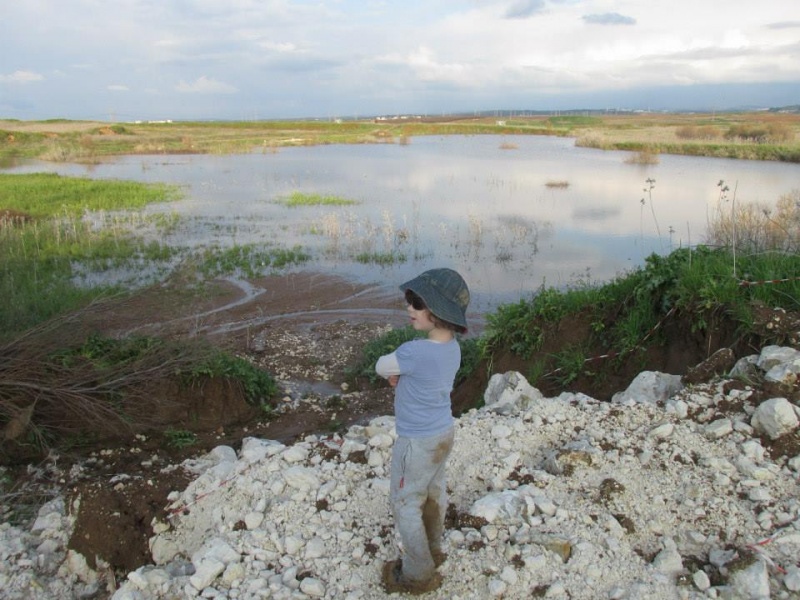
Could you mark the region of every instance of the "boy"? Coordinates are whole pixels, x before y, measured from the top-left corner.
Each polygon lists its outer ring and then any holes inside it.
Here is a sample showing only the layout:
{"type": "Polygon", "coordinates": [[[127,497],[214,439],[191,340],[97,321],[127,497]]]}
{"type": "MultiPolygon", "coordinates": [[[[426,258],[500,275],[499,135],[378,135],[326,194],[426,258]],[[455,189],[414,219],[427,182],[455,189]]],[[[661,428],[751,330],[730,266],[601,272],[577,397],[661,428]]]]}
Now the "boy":
{"type": "Polygon", "coordinates": [[[391,469],[390,500],[395,521],[404,549],[403,558],[385,563],[383,570],[383,582],[387,592],[423,593],[440,587],[441,577],[435,570],[446,558],[441,546],[447,505],[445,467],[454,441],[454,421],[451,408],[450,395],[461,358],[460,348],[455,334],[467,332],[466,311],[470,298],[468,287],[462,277],[452,269],[441,268],[427,271],[400,286],[405,295],[412,327],[427,334],[427,338],[412,340],[401,345],[392,353],[379,358],[375,370],[395,388],[395,407],[397,439],[393,448],[391,469]]]}

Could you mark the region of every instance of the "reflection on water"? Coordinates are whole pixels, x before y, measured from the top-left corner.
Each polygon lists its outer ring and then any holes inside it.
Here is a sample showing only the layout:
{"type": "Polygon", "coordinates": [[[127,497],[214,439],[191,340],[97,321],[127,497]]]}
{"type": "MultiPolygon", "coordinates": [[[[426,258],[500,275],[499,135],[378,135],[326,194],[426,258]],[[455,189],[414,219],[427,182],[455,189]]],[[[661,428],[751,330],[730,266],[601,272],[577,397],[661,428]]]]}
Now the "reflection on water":
{"type": "Polygon", "coordinates": [[[606,281],[626,269],[641,265],[648,254],[702,242],[709,214],[717,210],[720,179],[736,191],[736,201],[772,204],[798,186],[800,167],[792,164],[661,155],[659,165],[627,165],[628,153],[576,148],[571,139],[534,136],[414,137],[409,145],[356,145],[285,148],[276,153],[257,151],[247,155],[128,156],[91,166],[31,163],[10,168],[9,172],[49,171],[64,174],[178,184],[186,190],[185,200],[146,208],[146,213],[167,212],[183,217],[167,236],[167,243],[189,247],[257,243],[306,246],[315,257],[311,266],[363,281],[395,285],[433,266],[449,266],[462,272],[472,288],[475,309],[480,310],[528,296],[543,284],[556,287],[581,280],[606,281]],[[357,206],[288,208],[276,201],[296,191],[340,196],[358,201],[357,206]],[[385,266],[354,260],[359,256],[403,256],[406,261],[385,266]],[[647,191],[647,178],[655,179],[654,189],[647,191]],[[516,146],[513,150],[500,148],[504,143],[516,146]]]}

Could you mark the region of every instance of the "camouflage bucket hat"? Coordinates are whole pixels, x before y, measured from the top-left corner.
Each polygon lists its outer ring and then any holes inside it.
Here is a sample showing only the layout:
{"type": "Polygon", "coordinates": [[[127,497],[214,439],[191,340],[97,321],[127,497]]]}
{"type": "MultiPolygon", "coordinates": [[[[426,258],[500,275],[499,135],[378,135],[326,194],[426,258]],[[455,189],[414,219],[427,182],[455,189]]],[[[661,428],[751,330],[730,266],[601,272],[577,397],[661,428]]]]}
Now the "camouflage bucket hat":
{"type": "Polygon", "coordinates": [[[461,276],[456,271],[446,268],[439,268],[426,271],[415,278],[399,286],[402,291],[410,290],[422,298],[431,313],[440,319],[456,325],[466,331],[467,327],[466,316],[466,310],[470,300],[470,296],[467,284],[461,276]]]}

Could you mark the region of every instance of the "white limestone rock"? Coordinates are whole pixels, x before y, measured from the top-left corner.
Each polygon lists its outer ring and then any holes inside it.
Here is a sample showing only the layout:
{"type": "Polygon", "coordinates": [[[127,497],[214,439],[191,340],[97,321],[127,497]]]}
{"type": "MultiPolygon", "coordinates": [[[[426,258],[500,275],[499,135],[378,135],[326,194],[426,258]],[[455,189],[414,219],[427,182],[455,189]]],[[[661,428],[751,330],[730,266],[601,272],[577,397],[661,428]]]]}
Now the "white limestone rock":
{"type": "Polygon", "coordinates": [[[673,375],[650,371],[644,371],[637,375],[625,391],[616,393],[612,397],[612,403],[619,404],[654,403],[663,403],[684,387],[680,375],[673,375]]]}
{"type": "Polygon", "coordinates": [[[525,408],[533,401],[543,397],[539,390],[530,385],[524,376],[517,372],[513,371],[501,374],[495,374],[491,377],[484,395],[484,404],[487,409],[499,414],[508,415],[520,408],[525,408]]]}
{"type": "Polygon", "coordinates": [[[756,409],[751,420],[751,424],[755,430],[765,434],[771,439],[775,439],[796,429],[799,421],[797,413],[791,403],[785,398],[772,398],[761,403],[756,409]]]}

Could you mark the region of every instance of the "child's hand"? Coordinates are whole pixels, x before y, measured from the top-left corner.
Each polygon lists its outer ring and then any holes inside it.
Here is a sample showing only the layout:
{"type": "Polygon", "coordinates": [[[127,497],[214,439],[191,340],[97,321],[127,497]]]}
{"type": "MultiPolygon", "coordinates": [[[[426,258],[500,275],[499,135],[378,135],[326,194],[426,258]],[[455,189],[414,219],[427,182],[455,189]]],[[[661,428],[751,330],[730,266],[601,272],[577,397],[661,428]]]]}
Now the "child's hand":
{"type": "Polygon", "coordinates": [[[399,375],[392,375],[387,378],[387,379],[391,387],[396,387],[399,379],[399,375]]]}

